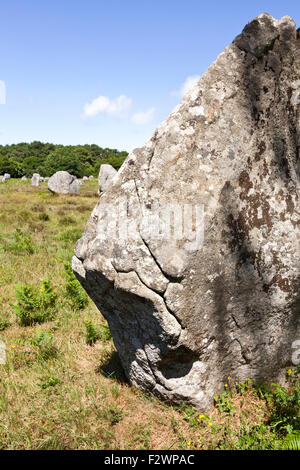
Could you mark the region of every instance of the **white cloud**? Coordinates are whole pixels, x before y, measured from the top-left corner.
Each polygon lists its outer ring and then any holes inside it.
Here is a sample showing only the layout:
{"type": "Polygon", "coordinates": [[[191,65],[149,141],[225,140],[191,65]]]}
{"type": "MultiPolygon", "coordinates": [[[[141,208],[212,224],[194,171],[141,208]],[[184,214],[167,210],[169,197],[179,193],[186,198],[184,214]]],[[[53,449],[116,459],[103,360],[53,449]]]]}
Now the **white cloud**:
{"type": "Polygon", "coordinates": [[[95,99],[90,103],[85,104],[83,114],[80,116],[83,118],[91,117],[96,115],[102,113],[123,119],[128,118],[128,113],[131,107],[132,99],[124,95],[120,95],[120,96],[112,100],[105,96],[100,96],[95,99]]]}
{"type": "Polygon", "coordinates": [[[181,86],[179,90],[171,92],[171,95],[176,96],[182,97],[197,83],[200,78],[200,76],[198,75],[194,75],[192,76],[188,76],[185,81],[181,86]]]}
{"type": "Polygon", "coordinates": [[[102,113],[108,115],[120,118],[121,119],[129,119],[135,124],[140,125],[144,125],[151,121],[155,112],[155,108],[153,107],[144,112],[138,112],[131,115],[130,111],[132,104],[132,99],[125,95],[121,95],[115,99],[111,99],[108,97],[101,95],[89,103],[84,104],[84,110],[81,116],[83,119],[95,116],[102,113]]]}
{"type": "Polygon", "coordinates": [[[134,114],[131,118],[132,122],[138,125],[144,125],[151,121],[153,117],[155,110],[153,107],[144,112],[139,112],[134,114]]]}

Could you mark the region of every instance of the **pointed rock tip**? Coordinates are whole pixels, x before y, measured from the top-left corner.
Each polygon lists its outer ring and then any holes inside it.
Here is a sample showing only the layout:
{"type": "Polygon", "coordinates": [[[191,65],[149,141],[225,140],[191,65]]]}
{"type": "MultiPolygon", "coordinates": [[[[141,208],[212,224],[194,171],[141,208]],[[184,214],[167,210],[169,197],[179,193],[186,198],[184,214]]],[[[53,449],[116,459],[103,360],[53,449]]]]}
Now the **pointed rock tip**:
{"type": "Polygon", "coordinates": [[[296,36],[296,25],[294,21],[291,17],[287,16],[282,17],[280,20],[277,20],[268,13],[264,12],[256,17],[245,26],[241,34],[237,36],[233,42],[238,48],[259,57],[261,56],[273,46],[274,42],[277,38],[280,38],[283,32],[284,42],[297,37],[296,36]]]}
{"type": "Polygon", "coordinates": [[[279,19],[278,20],[268,13],[267,12],[263,12],[255,18],[254,19],[253,21],[263,19],[267,19],[271,21],[274,25],[276,27],[277,27],[284,23],[289,23],[295,28],[296,28],[296,24],[292,17],[286,15],[279,19]]]}

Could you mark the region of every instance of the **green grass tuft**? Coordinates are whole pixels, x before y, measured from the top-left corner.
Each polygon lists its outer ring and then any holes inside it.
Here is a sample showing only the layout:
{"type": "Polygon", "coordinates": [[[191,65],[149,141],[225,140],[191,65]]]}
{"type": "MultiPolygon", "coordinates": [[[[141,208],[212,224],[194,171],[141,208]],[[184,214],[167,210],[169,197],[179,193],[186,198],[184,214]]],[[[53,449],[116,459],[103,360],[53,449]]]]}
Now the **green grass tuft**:
{"type": "Polygon", "coordinates": [[[20,323],[23,326],[30,326],[36,323],[41,323],[53,318],[55,311],[55,304],[57,296],[51,285],[49,279],[44,279],[39,287],[27,284],[23,285],[17,285],[15,290],[17,303],[13,307],[20,323]]]}

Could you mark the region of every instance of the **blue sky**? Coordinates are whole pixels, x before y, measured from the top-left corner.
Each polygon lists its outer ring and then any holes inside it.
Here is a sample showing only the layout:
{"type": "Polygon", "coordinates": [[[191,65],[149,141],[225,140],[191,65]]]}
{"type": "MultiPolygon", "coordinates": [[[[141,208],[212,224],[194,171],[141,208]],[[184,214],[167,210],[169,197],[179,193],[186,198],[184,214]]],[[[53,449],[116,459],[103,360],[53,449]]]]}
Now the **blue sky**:
{"type": "Polygon", "coordinates": [[[187,78],[201,76],[210,64],[252,18],[265,11],[277,18],[287,15],[292,16],[300,27],[300,1],[244,1],[149,0],[97,0],[0,0],[0,47],[1,57],[0,80],[6,84],[6,105],[0,105],[0,144],[28,142],[35,140],[64,144],[87,144],[95,143],[101,146],[128,150],[141,145],[150,137],[156,127],[178,103],[187,78]]]}

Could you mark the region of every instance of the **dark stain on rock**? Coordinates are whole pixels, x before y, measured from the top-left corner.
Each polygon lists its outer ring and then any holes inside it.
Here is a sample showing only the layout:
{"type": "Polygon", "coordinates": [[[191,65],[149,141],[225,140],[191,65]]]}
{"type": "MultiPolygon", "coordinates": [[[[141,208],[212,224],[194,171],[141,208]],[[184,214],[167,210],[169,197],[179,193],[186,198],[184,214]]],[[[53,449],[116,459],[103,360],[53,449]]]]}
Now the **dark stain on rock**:
{"type": "Polygon", "coordinates": [[[260,158],[265,151],[266,149],[266,145],[264,141],[261,141],[258,146],[258,150],[255,155],[255,161],[259,161],[260,159],[260,158]]]}
{"type": "Polygon", "coordinates": [[[293,200],[291,194],[288,193],[286,196],[286,208],[288,212],[292,215],[294,212],[295,208],[293,200]]]}
{"type": "Polygon", "coordinates": [[[246,199],[249,192],[252,187],[253,189],[253,184],[250,179],[248,172],[245,170],[243,170],[240,175],[239,180],[239,184],[242,189],[241,193],[240,194],[240,199],[242,200],[246,199]]]}

